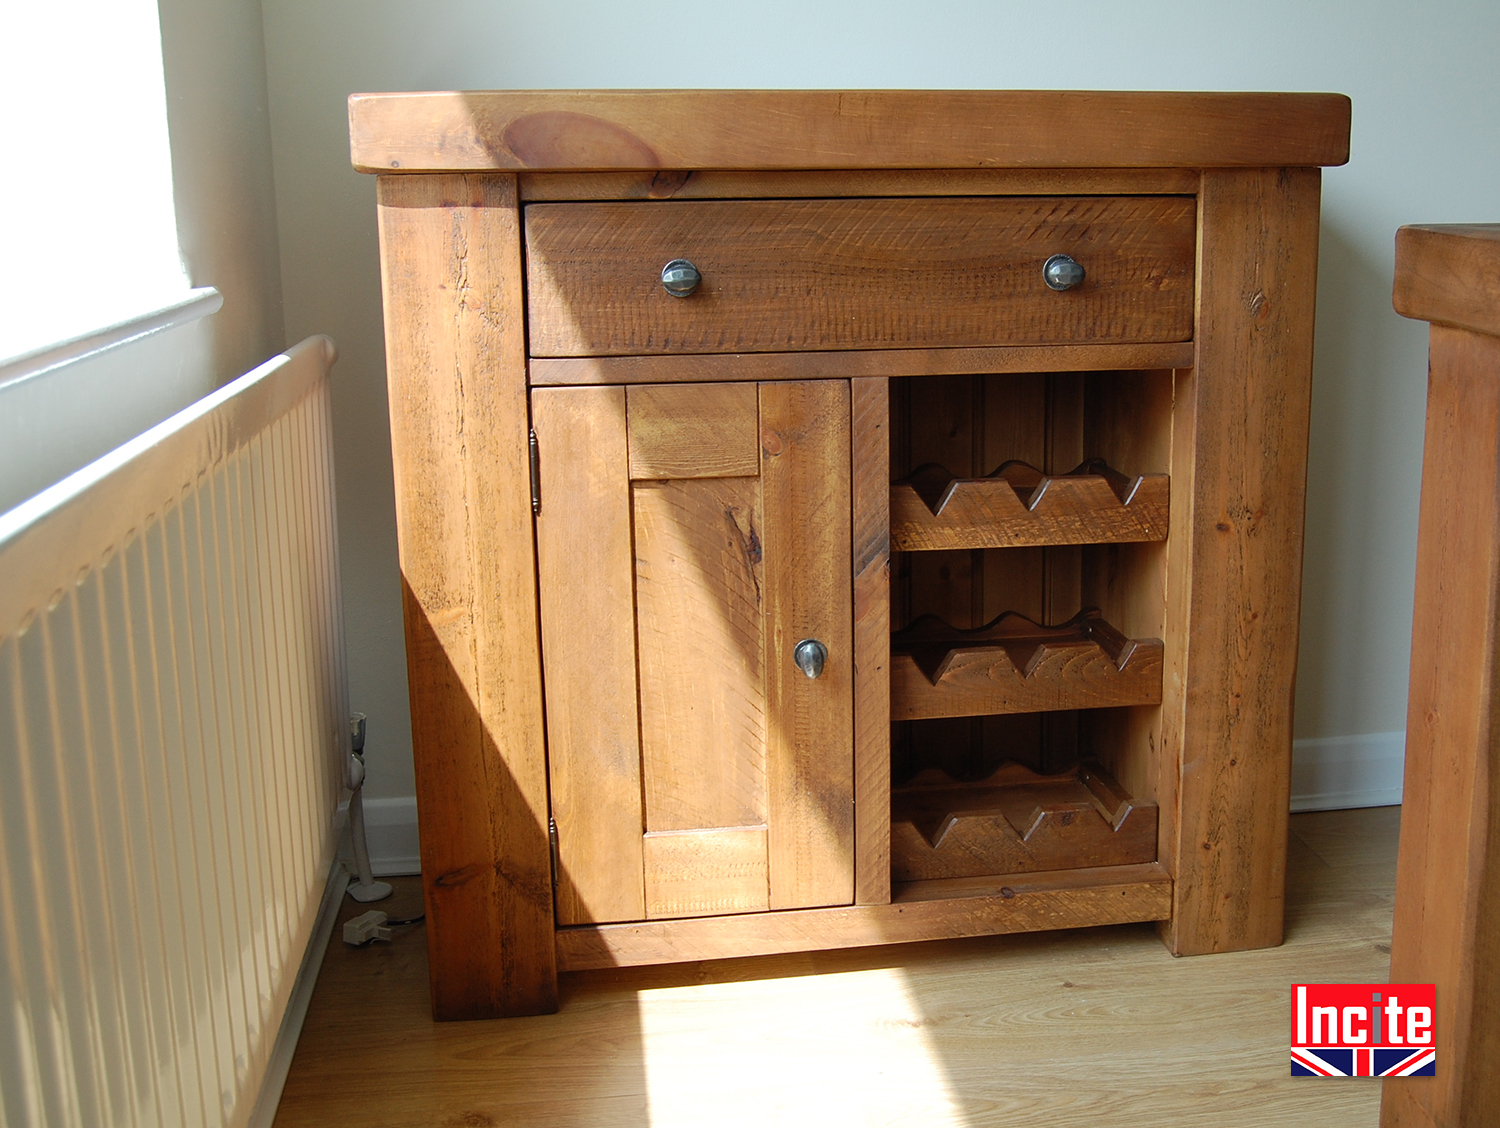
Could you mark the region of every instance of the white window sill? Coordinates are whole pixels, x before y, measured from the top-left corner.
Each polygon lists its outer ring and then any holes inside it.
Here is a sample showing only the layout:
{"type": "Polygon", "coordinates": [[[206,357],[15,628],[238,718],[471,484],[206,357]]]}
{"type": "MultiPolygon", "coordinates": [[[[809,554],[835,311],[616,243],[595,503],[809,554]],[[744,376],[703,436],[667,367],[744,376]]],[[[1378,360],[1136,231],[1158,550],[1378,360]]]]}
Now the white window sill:
{"type": "Polygon", "coordinates": [[[60,367],[159,332],[187,324],[217,311],[223,304],[222,295],[211,286],[192,290],[179,300],[90,332],[0,361],[0,389],[28,380],[60,367]]]}

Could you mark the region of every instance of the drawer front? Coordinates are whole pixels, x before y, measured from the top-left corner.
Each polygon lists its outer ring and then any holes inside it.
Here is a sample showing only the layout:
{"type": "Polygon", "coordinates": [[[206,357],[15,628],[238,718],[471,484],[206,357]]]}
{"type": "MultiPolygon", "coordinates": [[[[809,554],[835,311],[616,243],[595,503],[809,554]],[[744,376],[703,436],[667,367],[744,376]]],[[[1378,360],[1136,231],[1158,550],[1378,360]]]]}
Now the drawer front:
{"type": "Polygon", "coordinates": [[[1196,201],[1190,197],[916,198],[567,203],[529,205],[525,210],[530,353],[534,356],[634,355],[1047,344],[1182,341],[1192,339],[1196,201]],[[1084,267],[1086,277],[1072,289],[1057,292],[1044,283],[1043,264],[1054,254],[1068,254],[1084,267]],[[687,297],[672,296],[661,283],[662,268],[675,258],[692,261],[702,275],[698,288],[687,297]]]}

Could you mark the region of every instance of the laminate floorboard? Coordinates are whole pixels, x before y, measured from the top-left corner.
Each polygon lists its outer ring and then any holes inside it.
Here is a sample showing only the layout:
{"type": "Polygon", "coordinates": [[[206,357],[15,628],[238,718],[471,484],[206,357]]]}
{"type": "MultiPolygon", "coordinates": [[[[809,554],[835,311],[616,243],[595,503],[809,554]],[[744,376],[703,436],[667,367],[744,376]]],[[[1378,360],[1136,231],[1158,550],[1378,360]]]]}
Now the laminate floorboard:
{"type": "MultiPolygon", "coordinates": [[[[1290,1079],[1286,1055],[1290,982],[1380,982],[1387,976],[1399,807],[1292,816],[1286,944],[1280,948],[1173,960],[1149,924],[563,975],[561,1013],[539,1018],[436,1024],[428,1016],[425,946],[421,924],[398,929],[394,943],[352,950],[334,939],[324,962],[274,1125],[445,1128],[509,1125],[629,1128],[725,1125],[973,1126],[1041,1124],[1051,1128],[1171,1128],[1175,1126],[1373,1128],[1378,1119],[1379,1081],[1290,1079]]],[[[394,917],[421,910],[416,879],[397,879],[398,893],[382,907],[394,917]]],[[[365,909],[346,901],[343,919],[365,909]]]]}

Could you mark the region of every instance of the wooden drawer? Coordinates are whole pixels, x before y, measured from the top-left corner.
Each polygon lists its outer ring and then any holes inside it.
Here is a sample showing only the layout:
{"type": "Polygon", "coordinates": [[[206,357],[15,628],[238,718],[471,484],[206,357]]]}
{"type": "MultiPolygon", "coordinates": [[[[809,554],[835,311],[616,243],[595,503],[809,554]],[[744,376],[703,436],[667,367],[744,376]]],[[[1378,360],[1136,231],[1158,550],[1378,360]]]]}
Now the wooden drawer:
{"type": "Polygon", "coordinates": [[[1196,201],[1190,197],[1030,197],[692,201],[534,204],[525,209],[530,354],[534,356],[632,355],[1043,344],[1182,341],[1192,339],[1196,201]],[[702,285],[687,299],[670,296],[659,281],[663,265],[676,258],[690,259],[702,273],[702,285]],[[1051,291],[1043,281],[1043,262],[1061,252],[1083,264],[1087,278],[1071,291],[1051,291]]]}

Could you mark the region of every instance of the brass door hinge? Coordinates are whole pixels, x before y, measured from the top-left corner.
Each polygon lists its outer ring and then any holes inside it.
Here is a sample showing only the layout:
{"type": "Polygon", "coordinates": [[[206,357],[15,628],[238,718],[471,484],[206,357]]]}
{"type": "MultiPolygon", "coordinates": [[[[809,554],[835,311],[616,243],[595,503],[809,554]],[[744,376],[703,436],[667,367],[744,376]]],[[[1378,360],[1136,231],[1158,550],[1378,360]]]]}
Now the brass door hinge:
{"type": "Polygon", "coordinates": [[[548,824],[552,866],[552,884],[555,893],[558,886],[560,867],[560,852],[558,834],[555,819],[549,815],[548,824]]]}
{"type": "Polygon", "coordinates": [[[529,429],[529,456],[531,503],[534,516],[539,514],[541,506],[541,494],[538,438],[534,429],[529,429]]]}

